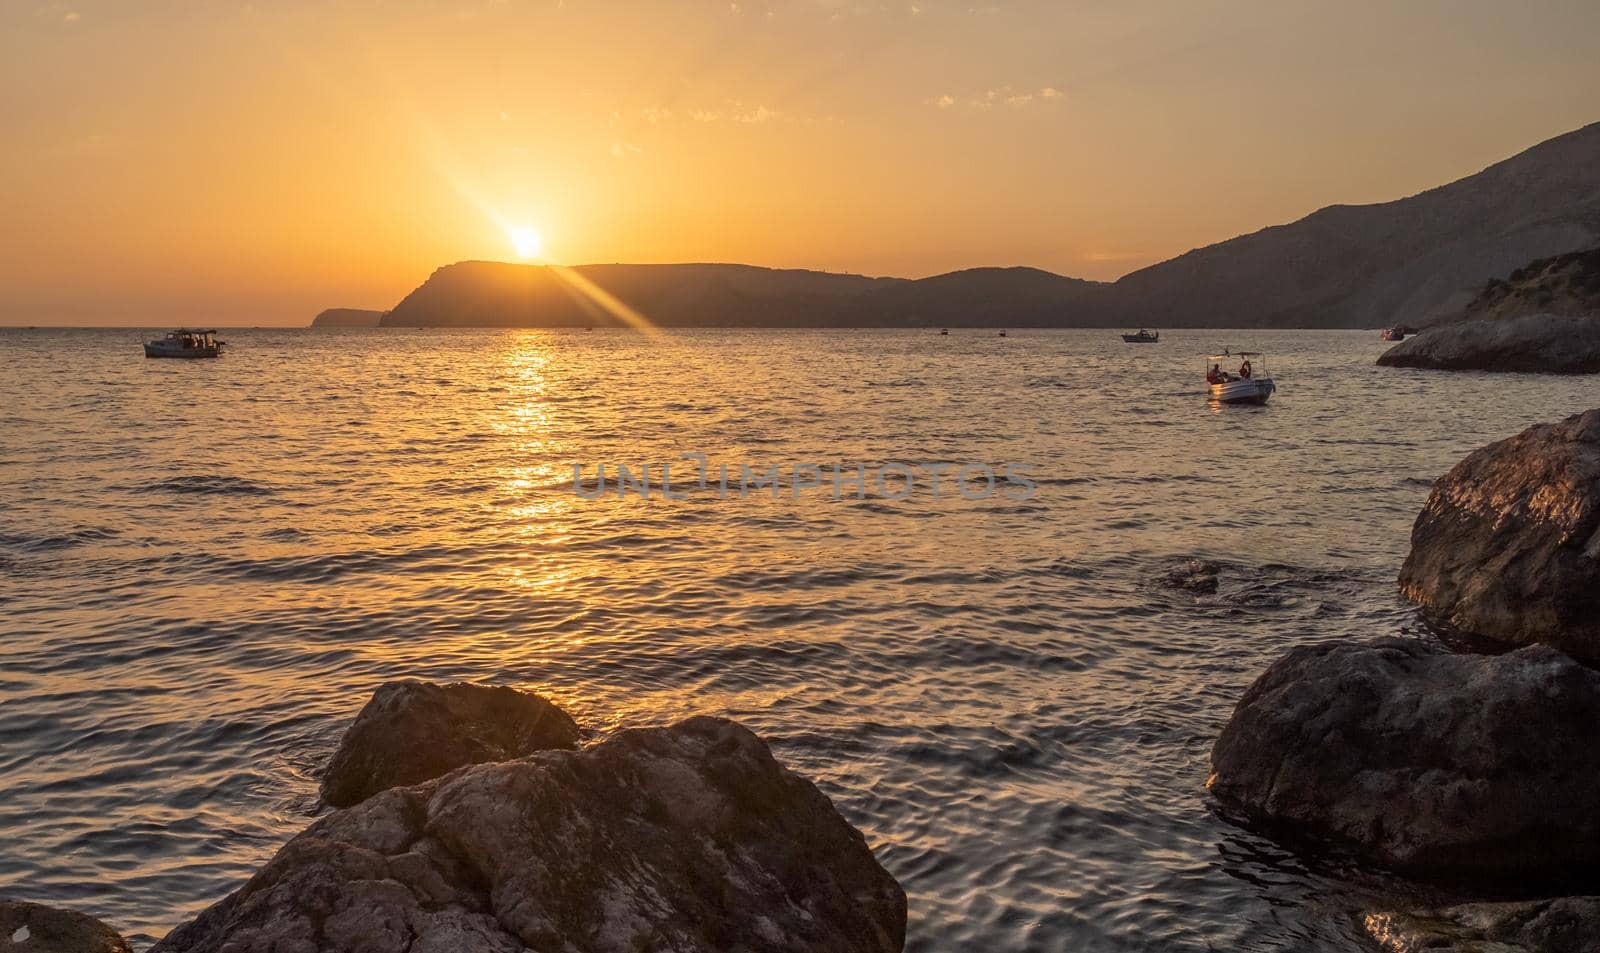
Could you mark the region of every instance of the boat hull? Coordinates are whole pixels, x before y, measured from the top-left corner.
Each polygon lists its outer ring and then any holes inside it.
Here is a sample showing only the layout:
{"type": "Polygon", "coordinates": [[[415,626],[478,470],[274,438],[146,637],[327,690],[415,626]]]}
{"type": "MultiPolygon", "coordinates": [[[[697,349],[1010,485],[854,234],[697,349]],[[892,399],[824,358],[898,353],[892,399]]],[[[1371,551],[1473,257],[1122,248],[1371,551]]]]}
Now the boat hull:
{"type": "Polygon", "coordinates": [[[193,348],[166,348],[146,342],[143,347],[146,358],[169,358],[186,359],[215,358],[220,356],[220,346],[193,348]]]}
{"type": "Polygon", "coordinates": [[[1136,335],[1123,334],[1121,336],[1123,341],[1127,343],[1159,343],[1159,337],[1143,337],[1136,335]]]}
{"type": "Polygon", "coordinates": [[[1264,405],[1275,391],[1275,385],[1269,377],[1262,379],[1244,379],[1209,385],[1211,401],[1228,404],[1249,404],[1264,405]]]}

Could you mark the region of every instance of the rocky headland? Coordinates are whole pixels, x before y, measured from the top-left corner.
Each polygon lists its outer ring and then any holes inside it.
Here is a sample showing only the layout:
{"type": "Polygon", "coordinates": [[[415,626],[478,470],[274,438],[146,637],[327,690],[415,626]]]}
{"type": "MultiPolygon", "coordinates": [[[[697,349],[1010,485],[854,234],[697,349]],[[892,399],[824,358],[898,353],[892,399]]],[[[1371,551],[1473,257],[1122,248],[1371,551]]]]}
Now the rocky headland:
{"type": "Polygon", "coordinates": [[[1537,260],[1518,269],[1503,279],[1492,279],[1463,310],[1458,318],[1397,344],[1379,357],[1378,365],[1432,369],[1543,373],[1600,373],[1600,248],[1537,260]]]}

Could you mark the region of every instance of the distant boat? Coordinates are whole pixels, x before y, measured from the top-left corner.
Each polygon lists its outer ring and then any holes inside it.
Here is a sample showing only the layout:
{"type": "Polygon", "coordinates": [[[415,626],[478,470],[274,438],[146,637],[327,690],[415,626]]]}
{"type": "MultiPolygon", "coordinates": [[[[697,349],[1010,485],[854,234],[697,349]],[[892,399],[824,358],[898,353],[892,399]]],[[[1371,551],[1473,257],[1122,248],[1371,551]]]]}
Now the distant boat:
{"type": "Polygon", "coordinates": [[[949,332],[948,328],[942,328],[939,332],[941,336],[948,336],[949,332]]]}
{"type": "Polygon", "coordinates": [[[220,355],[224,342],[215,340],[216,330],[212,329],[205,330],[180,328],[167,333],[164,338],[143,343],[146,358],[214,358],[220,355]]]}
{"type": "Polygon", "coordinates": [[[1397,342],[1405,340],[1406,334],[1405,329],[1398,327],[1383,329],[1380,334],[1380,340],[1397,342]]]}
{"type": "Polygon", "coordinates": [[[1158,343],[1160,338],[1159,332],[1151,332],[1145,329],[1141,329],[1135,334],[1121,334],[1122,340],[1127,343],[1158,343]]]}
{"type": "Polygon", "coordinates": [[[1222,355],[1212,355],[1207,360],[1207,380],[1210,399],[1219,403],[1264,405],[1275,392],[1275,384],[1266,366],[1265,357],[1262,352],[1243,351],[1231,353],[1225,350],[1222,355]],[[1220,365],[1224,359],[1230,362],[1234,358],[1242,358],[1236,374],[1223,369],[1220,365]]]}
{"type": "Polygon", "coordinates": [[[1004,329],[998,332],[998,337],[1006,337],[1007,333],[1004,329]]]}

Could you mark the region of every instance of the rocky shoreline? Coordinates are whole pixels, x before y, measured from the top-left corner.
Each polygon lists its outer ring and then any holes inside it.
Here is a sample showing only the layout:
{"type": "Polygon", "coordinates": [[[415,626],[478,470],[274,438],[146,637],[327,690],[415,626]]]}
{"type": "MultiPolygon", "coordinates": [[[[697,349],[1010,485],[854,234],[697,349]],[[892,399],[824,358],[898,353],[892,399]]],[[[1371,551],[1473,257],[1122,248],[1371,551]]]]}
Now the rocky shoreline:
{"type": "MultiPolygon", "coordinates": [[[[382,685],[345,734],[322,780],[325,801],[346,805],[316,820],[238,889],[156,943],[149,953],[388,953],[468,953],[776,950],[896,953],[905,944],[906,894],[874,857],[864,838],[812,783],[781,766],[758,736],[725,718],[698,717],[667,727],[626,729],[580,749],[576,722],[545,698],[504,687],[407,681],[382,685]]],[[[0,952],[129,953],[125,939],[92,917],[37,905],[0,902],[0,952]]]]}
{"type": "Polygon", "coordinates": [[[1394,953],[1564,953],[1600,949],[1600,901],[1586,894],[1567,895],[1573,884],[1600,884],[1600,749],[1592,741],[1600,716],[1600,640],[1600,409],[1541,426],[1473,453],[1437,482],[1413,529],[1412,550],[1399,576],[1401,588],[1435,623],[1517,649],[1501,654],[1466,654],[1425,638],[1391,638],[1298,646],[1270,666],[1245,693],[1214,746],[1208,788],[1222,811],[1307,852],[1330,846],[1419,881],[1443,883],[1481,895],[1552,892],[1523,901],[1467,903],[1439,910],[1372,912],[1362,924],[1375,947],[1394,953]]]}

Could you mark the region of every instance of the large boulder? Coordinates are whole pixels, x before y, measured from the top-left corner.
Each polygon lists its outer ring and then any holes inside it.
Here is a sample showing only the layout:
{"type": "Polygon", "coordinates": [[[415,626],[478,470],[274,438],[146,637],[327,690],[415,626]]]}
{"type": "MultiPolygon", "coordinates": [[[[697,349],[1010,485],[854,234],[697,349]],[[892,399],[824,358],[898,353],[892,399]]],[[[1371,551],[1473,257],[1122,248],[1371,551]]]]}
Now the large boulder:
{"type": "Polygon", "coordinates": [[[150,953],[388,953],[517,953],[522,950],[579,953],[806,951],[894,953],[903,947],[906,895],[878,864],[862,837],[812,784],[780,766],[759,738],[733,722],[701,716],[668,728],[626,730],[585,751],[545,751],[517,761],[472,766],[419,786],[392,789],[317,822],[291,841],[240,889],[168,935],[150,953]]]}
{"type": "Polygon", "coordinates": [[[1412,532],[1412,548],[1400,572],[1401,590],[1450,627],[1509,644],[1545,643],[1590,660],[1600,659],[1600,409],[1554,424],[1533,426],[1519,435],[1474,452],[1438,481],[1412,532]]]}
{"type": "Polygon", "coordinates": [[[131,948],[124,938],[104,923],[88,915],[34,903],[0,899],[0,953],[131,953],[131,948]]]}
{"type": "Polygon", "coordinates": [[[1422,640],[1388,639],[1366,644],[1326,643],[1295,648],[1268,668],[1245,693],[1212,751],[1213,774],[1206,784],[1224,808],[1291,837],[1337,842],[1383,865],[1425,877],[1499,879],[1571,876],[1600,862],[1600,748],[1594,736],[1600,721],[1600,674],[1552,649],[1537,645],[1498,656],[1456,654],[1422,640]]]}
{"type": "Polygon", "coordinates": [[[1365,917],[1365,929],[1384,953],[1592,953],[1600,948],[1600,896],[1577,896],[1517,902],[1466,903],[1437,910],[1375,913],[1365,917]]]}
{"type": "Polygon", "coordinates": [[[1472,320],[1441,325],[1393,346],[1378,358],[1378,365],[1432,369],[1548,373],[1600,373],[1600,316],[1539,313],[1506,318],[1472,320]]]}
{"type": "Polygon", "coordinates": [[[382,684],[346,732],[328,766],[321,785],[322,798],[328,805],[348,807],[391,787],[415,784],[435,778],[468,764],[508,760],[543,750],[576,748],[580,735],[573,718],[542,697],[507,687],[464,684],[441,685],[411,680],[382,684]]]}

